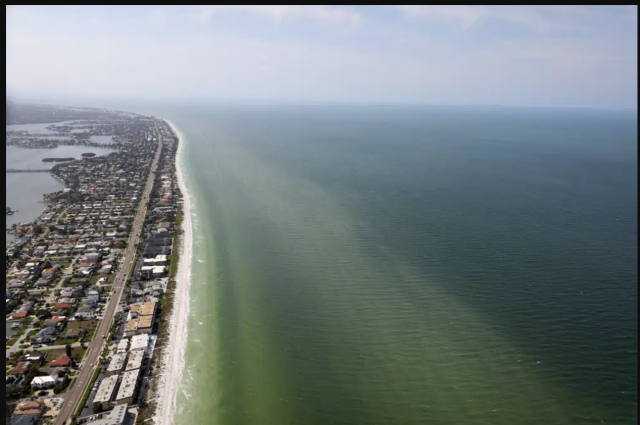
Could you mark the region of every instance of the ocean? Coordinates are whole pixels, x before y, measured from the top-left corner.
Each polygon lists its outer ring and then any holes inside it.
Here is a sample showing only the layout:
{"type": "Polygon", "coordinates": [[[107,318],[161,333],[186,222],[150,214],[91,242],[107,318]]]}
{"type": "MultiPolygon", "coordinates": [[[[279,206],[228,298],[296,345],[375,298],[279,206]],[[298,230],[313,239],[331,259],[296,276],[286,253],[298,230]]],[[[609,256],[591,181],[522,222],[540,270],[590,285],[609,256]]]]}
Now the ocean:
{"type": "Polygon", "coordinates": [[[189,332],[182,387],[178,397],[177,424],[530,424],[637,423],[637,121],[634,114],[598,111],[358,106],[194,106],[161,111],[186,136],[182,167],[193,204],[194,245],[189,332]]]}
{"type": "Polygon", "coordinates": [[[175,103],[128,106],[129,110],[170,119],[184,135],[185,150],[181,160],[192,205],[193,249],[190,314],[183,379],[177,402],[176,425],[271,425],[550,424],[637,424],[637,119],[635,113],[610,111],[342,105],[254,106],[175,103]]]}

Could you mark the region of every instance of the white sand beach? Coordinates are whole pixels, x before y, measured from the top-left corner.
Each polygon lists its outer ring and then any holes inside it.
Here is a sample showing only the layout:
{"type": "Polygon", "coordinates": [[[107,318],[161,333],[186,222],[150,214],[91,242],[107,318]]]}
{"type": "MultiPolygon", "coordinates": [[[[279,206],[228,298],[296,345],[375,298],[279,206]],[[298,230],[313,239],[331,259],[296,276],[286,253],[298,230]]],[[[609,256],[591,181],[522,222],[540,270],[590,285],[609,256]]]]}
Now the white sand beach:
{"type": "Polygon", "coordinates": [[[183,235],[178,250],[180,254],[176,278],[176,285],[170,321],[168,340],[164,348],[162,361],[155,391],[150,398],[157,403],[153,423],[157,425],[173,425],[176,408],[176,396],[181,383],[184,364],[184,354],[187,338],[187,328],[189,308],[189,295],[192,257],[192,229],[191,222],[190,201],[184,181],[180,160],[184,147],[184,139],[175,126],[170,121],[166,120],[179,138],[179,146],[176,160],[178,184],[184,200],[182,225],[183,235]]]}

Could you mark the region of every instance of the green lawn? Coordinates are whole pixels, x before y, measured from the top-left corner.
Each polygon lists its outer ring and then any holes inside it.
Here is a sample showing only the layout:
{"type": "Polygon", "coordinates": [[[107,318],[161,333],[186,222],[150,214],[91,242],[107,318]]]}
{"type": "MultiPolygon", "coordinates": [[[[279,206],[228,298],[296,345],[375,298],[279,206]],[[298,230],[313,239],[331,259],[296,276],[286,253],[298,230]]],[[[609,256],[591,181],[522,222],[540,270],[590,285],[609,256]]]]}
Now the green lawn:
{"type": "MultiPolygon", "coordinates": [[[[51,361],[60,356],[66,355],[66,349],[64,348],[43,351],[48,354],[47,361],[51,361]]],[[[86,352],[86,348],[82,347],[72,347],[72,357],[78,362],[80,361],[86,352]]]]}
{"type": "Polygon", "coordinates": [[[32,321],[27,318],[21,321],[20,320],[21,325],[19,329],[11,337],[6,343],[6,346],[13,346],[19,338],[25,331],[27,329],[28,325],[32,321]]]}
{"type": "Polygon", "coordinates": [[[82,329],[86,329],[90,331],[91,330],[96,328],[98,323],[98,319],[92,319],[94,320],[82,321],[69,321],[67,324],[67,330],[82,329]]]}
{"type": "Polygon", "coordinates": [[[72,344],[78,341],[75,339],[58,339],[52,344],[55,345],[61,345],[72,344]]]}
{"type": "Polygon", "coordinates": [[[83,342],[88,342],[92,340],[96,330],[96,328],[94,328],[90,330],[89,331],[86,335],[83,340],[83,342]]]}

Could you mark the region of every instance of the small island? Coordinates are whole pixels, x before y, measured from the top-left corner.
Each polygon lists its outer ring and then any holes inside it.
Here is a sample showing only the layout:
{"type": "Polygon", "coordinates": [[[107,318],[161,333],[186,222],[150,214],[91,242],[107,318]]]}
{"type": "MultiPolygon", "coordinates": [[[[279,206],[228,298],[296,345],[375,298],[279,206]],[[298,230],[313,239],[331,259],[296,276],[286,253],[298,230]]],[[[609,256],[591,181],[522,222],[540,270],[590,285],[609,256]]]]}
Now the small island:
{"type": "Polygon", "coordinates": [[[76,159],[73,157],[59,158],[55,158],[55,157],[53,158],[46,158],[42,159],[42,162],[59,162],[72,161],[76,159]]]}
{"type": "Polygon", "coordinates": [[[88,158],[96,156],[96,154],[94,153],[89,152],[87,153],[82,153],[81,156],[85,158],[88,158]]]}

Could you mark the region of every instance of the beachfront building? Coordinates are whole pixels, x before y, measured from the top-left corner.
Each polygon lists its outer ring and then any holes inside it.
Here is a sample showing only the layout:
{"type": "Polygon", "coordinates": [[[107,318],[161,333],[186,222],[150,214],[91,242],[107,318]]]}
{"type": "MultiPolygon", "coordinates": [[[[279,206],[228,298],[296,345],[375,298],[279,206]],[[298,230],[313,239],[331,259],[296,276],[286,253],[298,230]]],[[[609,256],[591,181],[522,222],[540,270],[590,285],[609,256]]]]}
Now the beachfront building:
{"type": "Polygon", "coordinates": [[[146,303],[133,305],[130,308],[128,315],[128,320],[125,326],[125,336],[130,337],[141,334],[151,334],[156,312],[156,302],[144,302],[146,303]]]}
{"type": "Polygon", "coordinates": [[[95,397],[93,401],[95,403],[100,403],[102,410],[107,410],[112,402],[113,401],[115,392],[119,377],[118,375],[114,375],[106,377],[102,381],[98,389],[95,397]]]}
{"type": "Polygon", "coordinates": [[[134,399],[138,388],[138,384],[140,373],[140,369],[136,369],[125,372],[123,375],[119,390],[115,401],[116,405],[129,404],[133,404],[134,399]]]}
{"type": "Polygon", "coordinates": [[[149,335],[145,333],[139,335],[135,335],[131,337],[131,342],[130,351],[138,350],[142,349],[146,350],[148,346],[149,340],[149,335]]]}
{"type": "Polygon", "coordinates": [[[141,368],[145,353],[145,350],[135,350],[130,352],[127,364],[124,371],[127,371],[141,368]]]}
{"type": "Polygon", "coordinates": [[[156,310],[156,302],[144,302],[146,303],[131,305],[130,310],[130,314],[136,313],[140,316],[150,316],[154,317],[156,310]]]}
{"type": "Polygon", "coordinates": [[[122,404],[115,407],[106,417],[90,423],[93,425],[123,425],[125,422],[125,417],[126,419],[128,404],[122,404]]]}
{"type": "Polygon", "coordinates": [[[119,354],[126,353],[128,350],[129,346],[129,342],[128,338],[122,338],[118,343],[117,350],[115,351],[119,354]]]}
{"type": "Polygon", "coordinates": [[[124,367],[126,358],[126,353],[117,353],[113,355],[113,356],[109,364],[107,371],[107,376],[116,375],[122,371],[124,367]]]}

